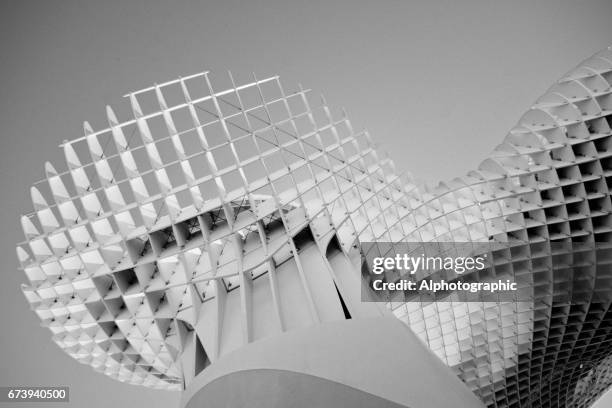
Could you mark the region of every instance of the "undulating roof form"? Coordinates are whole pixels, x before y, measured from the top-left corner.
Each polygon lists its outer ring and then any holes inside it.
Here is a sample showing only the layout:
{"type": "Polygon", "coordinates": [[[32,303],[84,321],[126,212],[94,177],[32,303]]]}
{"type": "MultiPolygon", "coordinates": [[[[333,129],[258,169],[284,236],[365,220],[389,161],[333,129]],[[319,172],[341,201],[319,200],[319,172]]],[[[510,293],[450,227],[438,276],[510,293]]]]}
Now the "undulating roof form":
{"type": "Polygon", "coordinates": [[[407,241],[485,241],[508,242],[509,250],[505,257],[496,260],[496,270],[530,277],[533,286],[531,302],[464,303],[444,302],[429,304],[410,302],[393,305],[395,314],[412,328],[488,406],[588,406],[612,384],[611,362],[612,340],[612,258],[612,222],[610,194],[612,187],[612,52],[607,49],[586,60],[554,84],[523,116],[502,142],[476,171],[441,185],[433,191],[409,190],[416,204],[411,209],[417,234],[408,237],[407,241]]]}
{"type": "Polygon", "coordinates": [[[492,275],[516,274],[529,277],[533,287],[529,301],[466,302],[450,299],[434,303],[398,302],[386,304],[488,407],[587,406],[612,384],[612,257],[610,248],[597,245],[612,242],[612,51],[605,49],[569,72],[538,100],[476,171],[427,190],[408,179],[398,176],[392,161],[375,150],[366,131],[354,131],[346,115],[334,115],[323,99],[316,104],[305,89],[287,95],[277,77],[235,83],[231,75],[219,79],[221,87],[204,72],[127,94],[133,117],[121,122],[108,107],[108,128],[94,131],[86,122],[84,136],[63,144],[67,167],[61,171],[46,163],[46,179],[31,188],[34,212],[21,218],[26,241],[18,246],[17,255],[30,282],[22,288],[34,311],[52,332],[54,341],[74,358],[118,380],[151,387],[182,390],[211,364],[255,341],[328,322],[362,318],[382,313],[375,305],[360,301],[362,272],[359,242],[498,242],[508,246],[507,254],[497,257],[492,275]]]}

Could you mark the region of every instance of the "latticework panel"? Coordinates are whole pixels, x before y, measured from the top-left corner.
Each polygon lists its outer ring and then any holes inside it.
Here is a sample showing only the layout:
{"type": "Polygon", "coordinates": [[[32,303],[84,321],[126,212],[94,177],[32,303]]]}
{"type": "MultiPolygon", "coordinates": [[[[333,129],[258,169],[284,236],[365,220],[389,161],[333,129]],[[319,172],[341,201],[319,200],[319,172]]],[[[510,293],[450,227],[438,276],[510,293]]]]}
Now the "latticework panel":
{"type": "Polygon", "coordinates": [[[390,160],[378,157],[364,132],[354,133],[347,118],[333,119],[325,103],[311,109],[305,90],[286,96],[276,76],[215,93],[206,72],[128,94],[135,118],[121,123],[108,107],[109,128],[94,132],[86,122],[84,137],[63,144],[68,169],[61,172],[46,164],[47,179],[31,188],[35,212],[21,218],[27,240],[16,251],[31,285],[23,290],[44,324],[52,330],[54,340],[72,356],[119,380],[156,387],[178,389],[204,366],[242,345],[268,335],[319,322],[344,318],[336,292],[312,287],[331,280],[331,271],[318,278],[313,271],[331,267],[307,248],[308,243],[329,241],[331,227],[335,228],[346,253],[355,242],[356,230],[346,212],[355,212],[360,232],[372,235],[376,217],[382,217],[382,201],[396,224],[406,213],[406,205],[393,206],[404,199],[399,178],[392,173],[390,160]],[[151,111],[142,108],[144,101],[154,102],[151,111]],[[183,352],[191,356],[180,362],[183,352]]]}
{"type": "Polygon", "coordinates": [[[567,74],[537,101],[479,169],[428,192],[412,190],[415,233],[407,241],[485,241],[508,242],[510,250],[505,260],[495,260],[501,276],[506,272],[529,275],[533,285],[533,302],[477,303],[442,302],[422,305],[417,302],[393,305],[396,314],[404,321],[490,406],[587,406],[612,383],[608,357],[612,349],[612,313],[610,309],[612,286],[610,281],[612,229],[610,194],[612,183],[612,141],[610,127],[612,123],[612,52],[605,50],[589,59],[567,74]],[[578,248],[591,249],[588,254],[572,253],[572,242],[578,248]],[[569,249],[562,254],[554,253],[555,243],[569,249]],[[579,255],[588,259],[584,264],[573,261],[579,255]]]}

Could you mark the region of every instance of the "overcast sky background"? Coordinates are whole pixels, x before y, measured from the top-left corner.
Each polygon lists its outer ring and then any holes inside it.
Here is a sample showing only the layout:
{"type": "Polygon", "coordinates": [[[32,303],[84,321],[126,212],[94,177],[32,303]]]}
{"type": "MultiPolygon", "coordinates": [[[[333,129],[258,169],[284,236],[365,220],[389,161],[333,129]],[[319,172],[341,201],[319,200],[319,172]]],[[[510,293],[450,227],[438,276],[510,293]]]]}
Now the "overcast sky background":
{"type": "Polygon", "coordinates": [[[240,79],[255,71],[259,77],[279,73],[287,91],[296,90],[298,82],[326,95],[331,108],[345,107],[356,128],[367,127],[375,140],[395,159],[399,169],[407,170],[426,182],[447,179],[472,170],[497,145],[522,114],[558,77],[598,50],[612,43],[612,1],[371,1],[179,1],[135,1],[3,0],[0,5],[0,177],[1,211],[0,257],[3,263],[0,290],[0,385],[70,385],[73,407],[177,407],[178,394],[148,390],[116,382],[69,358],[50,339],[51,335],[29,309],[18,287],[26,279],[17,269],[14,244],[23,239],[18,216],[31,210],[28,186],[44,177],[43,162],[62,163],[59,142],[81,136],[83,120],[88,120],[95,129],[106,125],[104,105],[123,106],[121,94],[205,69],[219,72],[230,70],[240,79]]]}

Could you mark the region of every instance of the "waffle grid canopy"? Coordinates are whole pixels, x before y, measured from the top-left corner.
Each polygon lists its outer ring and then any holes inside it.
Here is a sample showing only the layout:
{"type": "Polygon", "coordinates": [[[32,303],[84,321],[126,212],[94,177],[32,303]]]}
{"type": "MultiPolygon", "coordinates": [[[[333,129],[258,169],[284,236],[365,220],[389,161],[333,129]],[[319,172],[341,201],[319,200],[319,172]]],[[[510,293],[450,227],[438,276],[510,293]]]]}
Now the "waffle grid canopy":
{"type": "Polygon", "coordinates": [[[555,302],[555,291],[576,283],[557,269],[551,242],[612,243],[612,89],[612,52],[609,48],[595,55],[564,76],[537,101],[477,170],[428,190],[418,186],[408,177],[398,176],[392,160],[377,153],[366,131],[355,131],[346,115],[333,115],[323,99],[315,104],[305,88],[287,95],[277,76],[238,84],[231,75],[219,79],[226,87],[215,85],[206,71],[127,94],[133,117],[123,122],[107,107],[108,128],[95,131],[85,122],[84,136],[62,144],[68,168],[61,171],[46,163],[46,179],[31,188],[34,212],[21,218],[26,241],[17,246],[17,256],[30,283],[22,288],[34,311],[52,332],[54,341],[72,357],[118,380],[147,387],[181,390],[202,370],[230,352],[259,339],[311,325],[368,315],[350,289],[361,277],[358,242],[507,242],[513,251],[499,268],[532,275],[534,290],[533,302],[464,303],[447,301],[429,304],[410,302],[386,305],[489,407],[588,406],[612,384],[612,284],[601,271],[612,269],[612,255],[593,249],[591,262],[576,271],[586,283],[580,289],[599,293],[600,302],[555,302]]]}

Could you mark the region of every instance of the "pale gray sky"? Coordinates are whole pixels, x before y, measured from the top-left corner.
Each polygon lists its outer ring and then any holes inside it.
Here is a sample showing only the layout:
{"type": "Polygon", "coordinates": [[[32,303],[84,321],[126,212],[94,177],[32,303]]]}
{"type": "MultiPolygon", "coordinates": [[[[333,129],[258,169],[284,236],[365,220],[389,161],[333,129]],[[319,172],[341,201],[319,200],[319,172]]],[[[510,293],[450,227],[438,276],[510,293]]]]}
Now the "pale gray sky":
{"type": "Polygon", "coordinates": [[[398,167],[428,181],[449,178],[475,168],[540,94],[558,77],[590,55],[612,43],[612,2],[606,1],[354,1],[164,1],[4,0],[0,4],[0,122],[2,126],[0,153],[1,224],[0,255],[4,262],[0,299],[2,326],[0,337],[0,385],[70,385],[73,407],[176,407],[178,395],[120,384],[72,360],[50,341],[50,332],[38,326],[38,318],[30,311],[18,288],[25,278],[18,270],[13,245],[22,238],[18,215],[30,211],[29,186],[44,176],[43,161],[61,162],[60,140],[81,136],[82,120],[89,120],[95,129],[105,125],[105,104],[121,105],[124,92],[205,69],[216,71],[231,70],[236,76],[280,74],[287,91],[297,88],[297,83],[324,92],[331,107],[345,107],[355,126],[367,128],[397,162],[398,167]]]}

